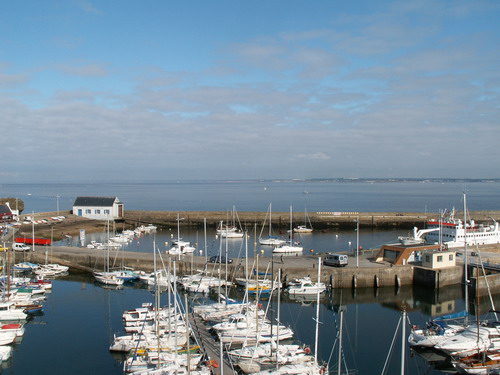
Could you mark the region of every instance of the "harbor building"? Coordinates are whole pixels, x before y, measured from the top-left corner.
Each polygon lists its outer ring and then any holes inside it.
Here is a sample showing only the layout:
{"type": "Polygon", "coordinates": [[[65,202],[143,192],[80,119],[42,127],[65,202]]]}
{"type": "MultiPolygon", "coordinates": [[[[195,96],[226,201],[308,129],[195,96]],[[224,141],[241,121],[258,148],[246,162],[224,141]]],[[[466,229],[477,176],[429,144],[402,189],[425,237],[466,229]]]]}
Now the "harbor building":
{"type": "Polygon", "coordinates": [[[73,215],[99,220],[114,220],[123,218],[124,210],[124,204],[116,197],[77,197],[73,205],[73,215]]]}

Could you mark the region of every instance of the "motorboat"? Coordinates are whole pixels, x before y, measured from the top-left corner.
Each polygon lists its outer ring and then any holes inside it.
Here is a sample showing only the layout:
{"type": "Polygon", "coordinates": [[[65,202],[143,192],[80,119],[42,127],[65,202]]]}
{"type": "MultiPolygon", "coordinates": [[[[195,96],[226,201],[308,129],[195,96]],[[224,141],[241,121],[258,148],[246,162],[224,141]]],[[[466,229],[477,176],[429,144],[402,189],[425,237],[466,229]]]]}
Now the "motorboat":
{"type": "Polygon", "coordinates": [[[461,332],[448,338],[442,342],[433,347],[442,351],[448,355],[456,357],[465,357],[475,353],[475,352],[485,350],[500,350],[500,324],[499,320],[494,322],[484,322],[478,326],[474,325],[468,327],[461,332]]]}
{"type": "Polygon", "coordinates": [[[16,308],[14,303],[12,302],[2,302],[4,303],[0,303],[0,321],[19,321],[26,320],[27,316],[27,315],[24,311],[17,309],[16,308]]]}
{"type": "Polygon", "coordinates": [[[312,282],[309,277],[304,279],[300,279],[295,283],[287,287],[286,291],[291,295],[315,295],[325,292],[326,288],[325,284],[321,282],[312,282]]]}
{"type": "Polygon", "coordinates": [[[124,280],[115,275],[113,272],[94,272],[93,275],[97,282],[107,285],[118,286],[119,286],[123,285],[124,281],[124,280]]]}

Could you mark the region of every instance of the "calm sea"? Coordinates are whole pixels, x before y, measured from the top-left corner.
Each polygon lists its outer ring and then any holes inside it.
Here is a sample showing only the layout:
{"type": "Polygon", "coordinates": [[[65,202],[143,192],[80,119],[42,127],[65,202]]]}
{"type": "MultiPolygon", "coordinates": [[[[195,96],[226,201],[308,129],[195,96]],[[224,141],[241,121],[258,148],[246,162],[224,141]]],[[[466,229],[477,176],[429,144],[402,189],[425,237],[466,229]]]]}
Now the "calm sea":
{"type": "Polygon", "coordinates": [[[154,183],[72,184],[0,184],[0,197],[12,197],[22,199],[25,204],[25,213],[64,210],[70,210],[74,201],[77,196],[117,196],[125,205],[125,209],[136,210],[203,211],[226,211],[235,206],[238,211],[258,211],[265,212],[271,202],[274,211],[288,212],[290,205],[297,211],[303,211],[306,207],[309,212],[323,211],[392,212],[437,212],[441,209],[462,208],[462,191],[467,190],[468,204],[469,210],[500,210],[500,183],[496,182],[422,182],[356,182],[272,181],[196,182],[181,181],[168,183],[154,183]]]}

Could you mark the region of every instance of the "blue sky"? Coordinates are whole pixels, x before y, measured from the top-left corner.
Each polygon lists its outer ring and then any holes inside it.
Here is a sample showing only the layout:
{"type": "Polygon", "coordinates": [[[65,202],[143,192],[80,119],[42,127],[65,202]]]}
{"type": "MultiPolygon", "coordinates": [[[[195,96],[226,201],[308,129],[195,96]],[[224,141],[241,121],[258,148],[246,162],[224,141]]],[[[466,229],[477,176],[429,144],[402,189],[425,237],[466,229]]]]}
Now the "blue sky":
{"type": "Polygon", "coordinates": [[[345,177],[456,177],[485,178],[500,177],[499,116],[499,1],[303,1],[234,1],[29,0],[5,2],[0,9],[0,128],[4,137],[0,174],[2,182],[146,181],[151,180],[345,177]]]}

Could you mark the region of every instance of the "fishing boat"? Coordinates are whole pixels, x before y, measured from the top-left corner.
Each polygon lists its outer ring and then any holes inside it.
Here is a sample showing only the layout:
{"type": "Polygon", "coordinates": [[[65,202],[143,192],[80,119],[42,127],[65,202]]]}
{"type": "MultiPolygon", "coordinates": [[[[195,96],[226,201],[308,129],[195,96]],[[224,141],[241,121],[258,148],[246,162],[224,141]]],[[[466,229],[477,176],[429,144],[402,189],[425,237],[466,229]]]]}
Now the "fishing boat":
{"type": "Polygon", "coordinates": [[[17,309],[16,308],[14,303],[12,302],[2,302],[4,303],[0,303],[0,321],[17,321],[26,320],[27,316],[27,314],[21,310],[17,309]]]}

